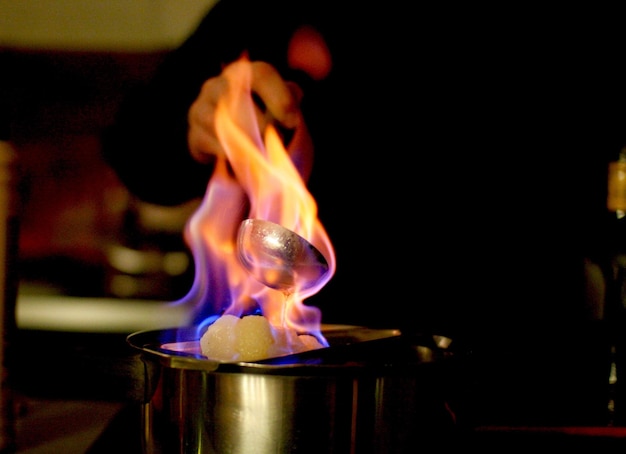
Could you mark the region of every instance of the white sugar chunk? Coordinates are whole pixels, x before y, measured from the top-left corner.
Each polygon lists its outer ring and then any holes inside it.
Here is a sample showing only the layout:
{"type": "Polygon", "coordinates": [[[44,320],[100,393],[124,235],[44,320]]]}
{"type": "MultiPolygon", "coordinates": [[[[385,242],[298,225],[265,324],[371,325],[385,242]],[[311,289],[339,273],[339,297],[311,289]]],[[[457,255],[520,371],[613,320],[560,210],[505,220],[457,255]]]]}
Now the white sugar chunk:
{"type": "Polygon", "coordinates": [[[251,315],[241,318],[231,315],[224,315],[216,320],[207,330],[201,338],[200,343],[202,354],[211,359],[228,362],[237,361],[253,361],[295,353],[324,347],[314,336],[305,334],[299,336],[296,331],[290,328],[272,326],[264,316],[258,315],[251,315]]]}
{"type": "Polygon", "coordinates": [[[224,315],[211,324],[200,340],[201,351],[206,356],[219,361],[234,361],[238,359],[238,354],[236,350],[236,336],[234,327],[237,325],[240,319],[238,317],[230,315],[224,315]]]}
{"type": "Polygon", "coordinates": [[[250,315],[242,318],[235,327],[236,341],[236,348],[239,353],[239,359],[242,361],[250,361],[262,359],[268,357],[268,352],[274,341],[272,329],[268,321],[265,317],[258,315],[250,315]]]}

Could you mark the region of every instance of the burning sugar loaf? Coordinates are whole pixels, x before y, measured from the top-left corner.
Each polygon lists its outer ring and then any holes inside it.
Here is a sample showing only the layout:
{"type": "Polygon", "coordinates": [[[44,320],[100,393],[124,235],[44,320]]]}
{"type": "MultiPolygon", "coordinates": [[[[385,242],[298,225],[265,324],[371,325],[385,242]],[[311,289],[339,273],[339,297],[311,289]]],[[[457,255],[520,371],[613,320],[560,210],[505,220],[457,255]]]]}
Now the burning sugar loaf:
{"type": "Polygon", "coordinates": [[[324,347],[314,336],[306,334],[298,335],[295,330],[285,327],[272,326],[264,316],[258,315],[249,315],[242,318],[231,315],[224,315],[211,324],[200,340],[200,345],[203,356],[220,361],[251,361],[293,353],[297,353],[305,351],[324,347]]]}

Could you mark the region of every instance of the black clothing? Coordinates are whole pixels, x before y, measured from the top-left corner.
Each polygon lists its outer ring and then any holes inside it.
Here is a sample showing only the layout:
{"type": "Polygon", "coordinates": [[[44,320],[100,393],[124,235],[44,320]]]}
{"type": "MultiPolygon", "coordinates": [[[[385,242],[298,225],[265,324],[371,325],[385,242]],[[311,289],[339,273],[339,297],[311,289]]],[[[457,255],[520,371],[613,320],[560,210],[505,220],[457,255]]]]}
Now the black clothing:
{"type": "MultiPolygon", "coordinates": [[[[515,13],[516,20],[475,10],[412,7],[410,13],[390,4],[388,9],[342,10],[323,1],[263,1],[225,0],[218,2],[187,41],[169,55],[149,87],[127,100],[105,142],[105,156],[136,196],[153,203],[174,204],[203,195],[212,168],[193,162],[186,147],[187,112],[202,83],[247,50],[250,59],[271,62],[287,80],[297,81],[305,91],[302,106],[315,146],[315,162],[309,186],[337,254],[337,274],[318,294],[306,301],[322,310],[324,322],[435,331],[463,340],[501,376],[514,377],[504,388],[530,382],[528,394],[517,388],[515,404],[530,408],[546,396],[532,388],[533,380],[567,390],[552,395],[552,404],[574,419],[568,389],[581,383],[562,384],[554,371],[571,372],[570,365],[590,348],[583,261],[603,250],[606,161],[626,140],[624,108],[626,80],[613,53],[611,37],[542,15],[515,13]],[[288,67],[286,50],[290,35],[302,24],[312,25],[325,36],[334,62],[329,78],[317,82],[288,67]],[[541,377],[532,373],[541,367],[541,377]]],[[[549,420],[551,410],[539,412],[549,420]]]]}

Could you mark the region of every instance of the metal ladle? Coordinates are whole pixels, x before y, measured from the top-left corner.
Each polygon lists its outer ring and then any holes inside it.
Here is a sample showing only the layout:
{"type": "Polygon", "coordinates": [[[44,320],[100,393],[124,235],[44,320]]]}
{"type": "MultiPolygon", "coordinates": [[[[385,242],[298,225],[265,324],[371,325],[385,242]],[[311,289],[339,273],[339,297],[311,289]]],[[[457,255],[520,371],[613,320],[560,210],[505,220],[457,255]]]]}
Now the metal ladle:
{"type": "Polygon", "coordinates": [[[307,289],[315,286],[329,270],[329,266],[324,256],[307,240],[291,230],[272,222],[259,219],[246,219],[241,223],[238,231],[237,246],[238,257],[243,265],[252,275],[256,279],[268,287],[288,292],[298,285],[300,289],[307,289]]]}

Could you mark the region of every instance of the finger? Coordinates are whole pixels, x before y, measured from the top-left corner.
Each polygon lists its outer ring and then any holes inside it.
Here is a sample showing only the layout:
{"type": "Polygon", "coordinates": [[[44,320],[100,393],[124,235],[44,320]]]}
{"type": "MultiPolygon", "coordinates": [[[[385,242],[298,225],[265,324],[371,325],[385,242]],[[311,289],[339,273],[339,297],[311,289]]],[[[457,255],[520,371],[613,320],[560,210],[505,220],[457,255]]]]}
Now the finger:
{"type": "Polygon", "coordinates": [[[263,102],[269,113],[273,119],[288,128],[294,128],[298,125],[299,119],[299,103],[300,99],[295,95],[298,91],[294,91],[293,84],[285,82],[275,68],[269,64],[264,62],[252,62],[252,91],[256,93],[263,102]]]}
{"type": "Polygon", "coordinates": [[[205,163],[211,161],[214,156],[224,155],[224,150],[216,134],[214,120],[217,100],[224,89],[224,82],[220,77],[207,80],[203,85],[200,94],[192,104],[188,112],[188,143],[191,154],[197,161],[205,163]]]}

